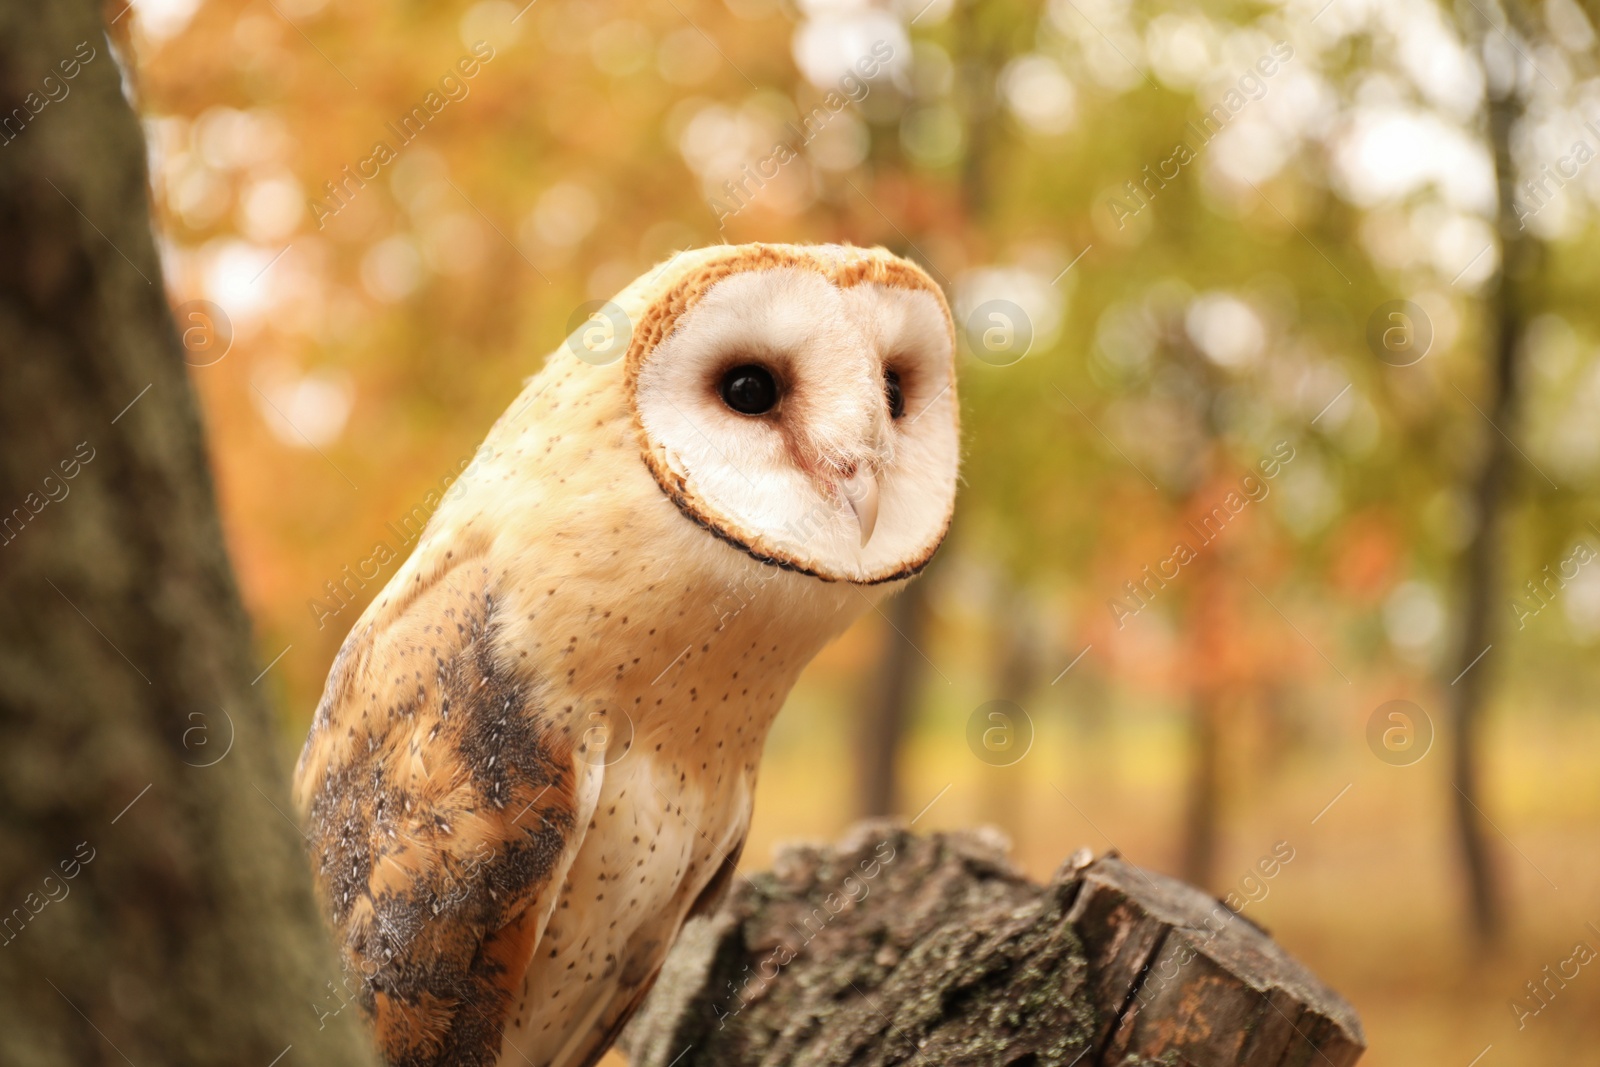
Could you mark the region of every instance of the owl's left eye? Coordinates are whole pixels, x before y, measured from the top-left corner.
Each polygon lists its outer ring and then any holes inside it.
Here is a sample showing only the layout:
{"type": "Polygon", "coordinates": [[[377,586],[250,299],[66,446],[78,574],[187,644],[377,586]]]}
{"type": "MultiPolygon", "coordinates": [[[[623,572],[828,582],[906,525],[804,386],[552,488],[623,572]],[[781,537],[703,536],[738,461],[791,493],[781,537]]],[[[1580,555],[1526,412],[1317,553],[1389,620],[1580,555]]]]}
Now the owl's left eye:
{"type": "Polygon", "coordinates": [[[900,419],[905,413],[905,400],[899,374],[892,369],[885,371],[885,391],[890,413],[893,419],[900,419]]]}
{"type": "Polygon", "coordinates": [[[778,385],[771,372],[764,367],[754,364],[738,366],[728,371],[722,378],[719,392],[726,405],[738,413],[749,415],[761,415],[770,411],[776,406],[778,398],[778,385]]]}

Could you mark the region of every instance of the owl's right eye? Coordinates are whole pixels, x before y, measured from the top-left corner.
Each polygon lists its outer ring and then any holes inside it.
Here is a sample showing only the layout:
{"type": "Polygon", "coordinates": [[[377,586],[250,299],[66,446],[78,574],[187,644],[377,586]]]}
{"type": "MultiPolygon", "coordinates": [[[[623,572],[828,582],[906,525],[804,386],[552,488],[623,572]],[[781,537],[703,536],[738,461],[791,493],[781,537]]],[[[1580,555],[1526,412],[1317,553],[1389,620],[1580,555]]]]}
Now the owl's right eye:
{"type": "Polygon", "coordinates": [[[720,395],[729,408],[739,413],[747,415],[761,415],[770,411],[776,406],[778,398],[778,385],[771,372],[764,367],[757,365],[740,365],[726,372],[721,381],[720,395]]]}

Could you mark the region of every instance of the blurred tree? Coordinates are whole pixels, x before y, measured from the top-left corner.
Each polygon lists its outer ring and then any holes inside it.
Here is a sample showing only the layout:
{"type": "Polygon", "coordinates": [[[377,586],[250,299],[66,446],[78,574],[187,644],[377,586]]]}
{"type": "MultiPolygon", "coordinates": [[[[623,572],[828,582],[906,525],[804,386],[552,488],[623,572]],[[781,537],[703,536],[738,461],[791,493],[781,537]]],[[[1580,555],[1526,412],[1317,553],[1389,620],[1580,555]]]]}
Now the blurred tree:
{"type": "Polygon", "coordinates": [[[1531,40],[1530,23],[1515,0],[1505,0],[1506,30],[1494,25],[1480,9],[1466,13],[1485,71],[1488,88],[1487,133],[1494,168],[1499,265],[1486,286],[1482,340],[1487,365],[1477,404],[1491,425],[1483,428],[1484,448],[1467,488],[1478,521],[1462,552],[1459,567],[1463,620],[1450,668],[1454,678],[1446,688],[1454,737],[1451,808],[1463,864],[1471,926],[1480,943],[1492,942],[1501,935],[1504,920],[1481,789],[1481,721],[1495,671],[1485,655],[1501,637],[1501,591],[1505,583],[1506,509],[1515,478],[1512,432],[1520,419],[1519,352],[1526,342],[1527,324],[1537,311],[1534,301],[1541,258],[1539,243],[1519,218],[1513,138],[1526,110],[1520,80],[1536,75],[1503,49],[1507,30],[1521,40],[1531,40]]]}
{"type": "Polygon", "coordinates": [[[371,1062],[358,1012],[320,1021],[314,1004],[341,975],[310,893],[309,872],[292,822],[278,744],[252,661],[248,627],[222,541],[195,400],[167,304],[148,212],[145,147],[95,4],[82,0],[46,5],[0,2],[0,97],[7,107],[0,162],[0,341],[8,387],[0,392],[0,487],[6,539],[0,554],[0,867],[0,1062],[48,1067],[94,1063],[269,1064],[294,1047],[301,1063],[356,1064],[371,1062]]]}
{"type": "Polygon", "coordinates": [[[982,823],[999,827],[1014,841],[1023,845],[1039,828],[1028,816],[1026,771],[1029,765],[1022,762],[1031,752],[1038,726],[1046,714],[1040,686],[1042,642],[1049,628],[1032,590],[991,567],[981,572],[988,588],[981,606],[989,646],[982,650],[988,670],[983,709],[990,700],[1013,703],[1028,717],[1025,723],[995,717],[990,709],[979,744],[1002,744],[990,758],[998,758],[994,764],[980,757],[978,770],[976,816],[982,823]]]}
{"type": "Polygon", "coordinates": [[[884,605],[883,610],[889,629],[882,654],[862,692],[857,744],[857,810],[864,815],[887,815],[896,811],[899,784],[898,757],[918,702],[917,690],[923,675],[919,642],[925,640],[925,621],[927,614],[926,575],[884,605]]]}
{"type": "MultiPolygon", "coordinates": [[[[1185,610],[1186,671],[1191,686],[1190,765],[1181,844],[1180,876],[1199,887],[1216,888],[1215,872],[1223,801],[1221,764],[1226,735],[1230,693],[1222,668],[1230,639],[1230,620],[1225,605],[1230,583],[1218,549],[1203,550],[1191,567],[1192,594],[1185,610]]],[[[1206,506],[1197,499],[1191,499],[1184,510],[1199,518],[1206,506]]]]}
{"type": "MultiPolygon", "coordinates": [[[[915,37],[898,86],[905,106],[884,111],[874,131],[872,161],[876,188],[924,188],[924,205],[914,214],[915,238],[897,230],[895,236],[878,238],[898,253],[923,262],[947,287],[953,280],[928,260],[925,245],[953,251],[962,259],[985,256],[994,216],[994,175],[1007,147],[1004,127],[999,122],[998,84],[1005,65],[1027,46],[1040,13],[1036,3],[954,4],[947,23],[930,35],[915,37]],[[906,147],[930,138],[917,130],[935,126],[948,115],[959,150],[935,161],[924,145],[920,159],[906,147]]],[[[892,650],[877,667],[865,690],[870,699],[904,701],[865,708],[861,765],[864,773],[890,775],[884,782],[863,779],[859,810],[864,816],[889,812],[883,801],[897,796],[896,756],[912,723],[925,654],[921,649],[931,631],[929,587],[944,567],[937,563],[899,596],[892,650]]],[[[1026,694],[1030,680],[1005,677],[1025,657],[1022,647],[1036,635],[1017,631],[1028,620],[1001,612],[995,620],[990,670],[998,674],[993,696],[1014,699],[1026,694]]],[[[999,591],[999,602],[1012,604],[1021,594],[1010,586],[999,591]]],[[[1015,772],[1002,778],[986,774],[991,792],[1000,780],[1015,784],[1015,772]]],[[[943,556],[959,550],[960,535],[953,531],[943,556]]],[[[919,11],[909,9],[908,30],[915,30],[919,11]]]]}

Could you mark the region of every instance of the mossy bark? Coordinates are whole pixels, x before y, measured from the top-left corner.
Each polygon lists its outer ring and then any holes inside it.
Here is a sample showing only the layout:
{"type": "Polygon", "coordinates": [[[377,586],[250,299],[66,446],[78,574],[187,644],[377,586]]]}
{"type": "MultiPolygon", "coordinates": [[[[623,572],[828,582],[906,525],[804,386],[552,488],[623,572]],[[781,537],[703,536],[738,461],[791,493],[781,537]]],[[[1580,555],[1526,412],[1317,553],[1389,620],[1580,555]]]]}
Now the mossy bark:
{"type": "Polygon", "coordinates": [[[163,287],[150,221],[145,143],[93,2],[0,2],[0,355],[5,384],[0,397],[0,876],[0,1062],[38,1067],[97,1064],[212,1064],[371,1063],[357,1012],[319,1017],[316,1007],[340,973],[314,904],[299,834],[287,815],[286,769],[257,676],[246,619],[225,552],[196,404],[163,287]]]}
{"type": "Polygon", "coordinates": [[[987,1064],[1100,1067],[1162,1064],[1193,1067],[1275,1067],[1314,1062],[1347,1067],[1359,1058],[1364,1042],[1353,1009],[1279,949],[1259,928],[1192,888],[1107,857],[1076,856],[1045,887],[1030,883],[1008,865],[997,837],[976,832],[918,838],[889,822],[860,823],[837,847],[784,849],[773,872],[738,880],[719,913],[693,923],[669,958],[656,989],[622,1040],[634,1067],[775,1067],[779,1065],[987,1064]]]}

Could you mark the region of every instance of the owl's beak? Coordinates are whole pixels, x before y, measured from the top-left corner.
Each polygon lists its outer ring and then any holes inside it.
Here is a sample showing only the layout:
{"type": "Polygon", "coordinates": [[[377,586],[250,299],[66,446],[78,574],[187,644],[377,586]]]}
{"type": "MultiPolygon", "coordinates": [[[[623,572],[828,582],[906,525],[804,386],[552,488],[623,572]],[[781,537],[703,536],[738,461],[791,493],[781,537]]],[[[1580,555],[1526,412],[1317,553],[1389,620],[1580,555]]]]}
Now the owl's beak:
{"type": "Polygon", "coordinates": [[[852,475],[839,483],[843,495],[857,519],[860,530],[860,543],[864,547],[871,538],[877,521],[879,505],[879,485],[876,475],[859,466],[852,475]]]}

